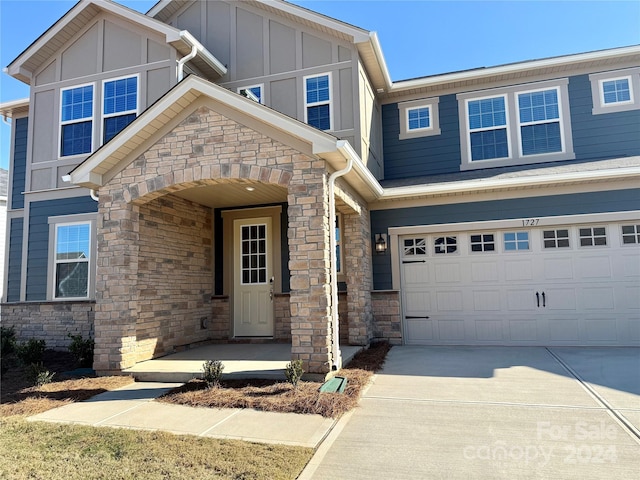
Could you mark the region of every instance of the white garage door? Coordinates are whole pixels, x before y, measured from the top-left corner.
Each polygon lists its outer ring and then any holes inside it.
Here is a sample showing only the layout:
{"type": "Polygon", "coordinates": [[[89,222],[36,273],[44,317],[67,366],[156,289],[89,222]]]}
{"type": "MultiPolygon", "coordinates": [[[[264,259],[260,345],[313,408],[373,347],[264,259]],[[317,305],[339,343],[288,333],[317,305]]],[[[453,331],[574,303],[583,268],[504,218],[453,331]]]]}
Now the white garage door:
{"type": "Polygon", "coordinates": [[[543,227],[533,226],[508,230],[474,231],[404,236],[399,239],[402,284],[404,343],[426,345],[565,345],[619,346],[640,345],[640,222],[626,222],[543,227]]]}

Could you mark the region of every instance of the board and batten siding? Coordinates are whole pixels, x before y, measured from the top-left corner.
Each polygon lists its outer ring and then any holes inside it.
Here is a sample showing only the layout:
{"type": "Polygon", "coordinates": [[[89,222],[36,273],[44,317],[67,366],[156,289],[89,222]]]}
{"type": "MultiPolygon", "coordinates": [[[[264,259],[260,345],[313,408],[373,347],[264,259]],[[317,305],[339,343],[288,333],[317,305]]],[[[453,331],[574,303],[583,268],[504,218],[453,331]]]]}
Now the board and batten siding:
{"type": "MultiPolygon", "coordinates": [[[[640,189],[593,192],[565,195],[558,195],[476,202],[371,211],[371,231],[376,233],[387,232],[390,227],[430,225],[512,219],[600,213],[640,210],[640,189]]],[[[391,255],[373,255],[374,290],[392,289],[391,268],[391,255]]]]}
{"type": "Polygon", "coordinates": [[[8,238],[9,250],[8,248],[7,286],[5,298],[9,302],[16,302],[20,300],[21,269],[22,263],[23,228],[24,222],[24,218],[14,218],[10,220],[10,229],[8,238]]]}
{"type": "Polygon", "coordinates": [[[8,209],[12,210],[24,208],[24,197],[23,193],[25,188],[27,149],[28,121],[27,117],[13,119],[14,127],[14,135],[13,158],[11,173],[11,197],[8,209]]]}
{"type": "Polygon", "coordinates": [[[576,160],[603,159],[640,155],[640,109],[595,115],[592,114],[593,103],[592,98],[591,85],[588,74],[571,77],[568,84],[572,125],[574,150],[576,155],[576,160]]]}
{"type": "Polygon", "coordinates": [[[387,104],[382,106],[383,139],[384,145],[384,179],[388,180],[460,172],[460,137],[458,115],[458,103],[454,94],[440,97],[438,109],[441,134],[404,140],[399,140],[400,128],[400,122],[398,104],[387,104]]]}
{"type": "Polygon", "coordinates": [[[49,259],[49,217],[90,213],[97,213],[98,204],[88,196],[86,197],[75,197],[53,200],[32,202],[30,206],[27,263],[26,301],[42,301],[47,300],[47,287],[49,259]]]}

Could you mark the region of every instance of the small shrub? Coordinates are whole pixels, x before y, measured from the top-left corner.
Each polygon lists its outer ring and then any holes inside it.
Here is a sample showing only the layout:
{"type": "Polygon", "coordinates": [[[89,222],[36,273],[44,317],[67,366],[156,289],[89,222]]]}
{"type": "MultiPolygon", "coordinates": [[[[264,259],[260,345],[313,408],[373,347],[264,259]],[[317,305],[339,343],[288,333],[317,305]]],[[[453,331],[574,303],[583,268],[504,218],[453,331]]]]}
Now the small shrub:
{"type": "Polygon", "coordinates": [[[16,346],[16,355],[21,362],[25,365],[36,364],[41,363],[46,346],[45,340],[31,339],[16,346]]]}
{"type": "Polygon", "coordinates": [[[51,372],[45,368],[42,363],[32,363],[28,369],[28,376],[31,381],[35,386],[40,387],[44,385],[52,382],[55,372],[51,372]]]}
{"type": "Polygon", "coordinates": [[[93,364],[95,341],[91,338],[85,339],[80,335],[76,335],[68,334],[68,336],[71,340],[68,350],[73,354],[77,362],[80,367],[90,368],[93,364]]]}
{"type": "Polygon", "coordinates": [[[224,366],[221,361],[217,360],[207,360],[203,365],[203,372],[204,370],[203,378],[206,383],[208,388],[214,388],[219,386],[224,368],[224,366]]]}
{"type": "Polygon", "coordinates": [[[286,365],[285,374],[287,381],[292,384],[295,388],[304,373],[302,360],[294,360],[286,365]]]}
{"type": "Polygon", "coordinates": [[[1,362],[0,374],[4,375],[10,368],[14,368],[15,360],[16,336],[15,329],[12,325],[11,327],[0,327],[0,364],[1,362]]]}

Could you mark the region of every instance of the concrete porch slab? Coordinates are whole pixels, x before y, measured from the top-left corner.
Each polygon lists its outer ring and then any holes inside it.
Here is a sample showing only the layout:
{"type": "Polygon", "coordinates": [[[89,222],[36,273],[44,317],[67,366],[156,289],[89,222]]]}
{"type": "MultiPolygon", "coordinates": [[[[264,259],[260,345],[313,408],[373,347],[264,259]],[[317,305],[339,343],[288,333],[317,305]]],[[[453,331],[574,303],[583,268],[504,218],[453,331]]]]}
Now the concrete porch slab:
{"type": "MultiPolygon", "coordinates": [[[[284,380],[284,371],[287,365],[291,360],[291,345],[279,343],[251,344],[232,343],[234,344],[213,344],[190,349],[177,353],[139,363],[123,372],[131,375],[141,382],[186,382],[194,378],[201,378],[203,364],[208,360],[219,360],[224,364],[223,378],[255,378],[284,380]]],[[[359,346],[341,346],[343,365],[347,363],[355,354],[363,348],[359,346]]]]}

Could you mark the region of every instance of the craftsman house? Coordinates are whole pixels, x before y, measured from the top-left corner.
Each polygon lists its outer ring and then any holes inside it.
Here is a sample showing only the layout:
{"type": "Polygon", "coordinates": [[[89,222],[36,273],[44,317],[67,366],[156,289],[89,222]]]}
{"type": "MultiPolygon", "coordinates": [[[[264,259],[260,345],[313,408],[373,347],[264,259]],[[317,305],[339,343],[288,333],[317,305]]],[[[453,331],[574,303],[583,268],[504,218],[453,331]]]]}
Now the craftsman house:
{"type": "Polygon", "coordinates": [[[375,340],[424,345],[639,345],[640,335],[640,47],[634,46],[392,82],[376,34],[282,1],[160,1],[145,15],[106,0],[82,0],[8,65],[4,72],[30,85],[30,99],[0,105],[0,112],[12,122],[2,323],[15,326],[20,338],[46,338],[49,346],[65,347],[68,331],[96,337],[94,368],[101,373],[116,372],[187,345],[257,339],[290,343],[292,357],[304,360],[307,371],[325,373],[340,366],[340,344],[366,345],[375,340]]]}

